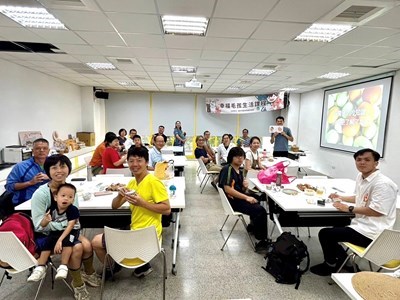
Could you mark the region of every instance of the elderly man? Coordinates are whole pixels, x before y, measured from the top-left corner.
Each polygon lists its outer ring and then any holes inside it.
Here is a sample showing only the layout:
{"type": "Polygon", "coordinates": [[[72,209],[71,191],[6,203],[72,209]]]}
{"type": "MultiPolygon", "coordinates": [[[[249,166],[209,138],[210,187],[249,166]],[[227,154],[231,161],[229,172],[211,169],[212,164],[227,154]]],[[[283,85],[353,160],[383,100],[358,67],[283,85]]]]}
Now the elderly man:
{"type": "Polygon", "coordinates": [[[362,247],[366,247],[385,229],[392,229],[396,219],[396,204],[398,189],[397,185],[391,180],[380,172],[377,167],[380,157],[379,153],[371,149],[362,149],[355,153],[354,157],[357,170],[360,172],[356,179],[355,195],[347,196],[332,194],[329,197],[335,200],[333,205],[338,211],[354,213],[355,215],[349,226],[345,227],[324,228],[320,230],[319,235],[320,242],[324,255],[324,262],[310,268],[311,273],[321,276],[328,276],[339,269],[346,257],[346,253],[339,242],[348,242],[362,247]]]}
{"type": "Polygon", "coordinates": [[[42,168],[50,150],[49,143],[46,139],[40,138],[33,141],[33,157],[27,160],[21,162],[15,165],[7,178],[7,182],[5,187],[8,192],[15,193],[12,200],[15,207],[16,206],[30,199],[38,187],[43,184],[48,182],[50,180],[42,168]]]}
{"type": "Polygon", "coordinates": [[[166,143],[168,138],[167,137],[164,133],[165,127],[162,125],[161,124],[158,128],[158,132],[154,134],[153,135],[151,140],[151,144],[153,145],[155,141],[155,138],[158,136],[162,136],[164,140],[164,143],[166,143]]]}
{"type": "Polygon", "coordinates": [[[164,147],[165,143],[165,141],[162,135],[156,135],[154,141],[154,146],[149,151],[149,155],[148,170],[154,170],[155,166],[157,162],[163,161],[161,149],[164,147]]]}

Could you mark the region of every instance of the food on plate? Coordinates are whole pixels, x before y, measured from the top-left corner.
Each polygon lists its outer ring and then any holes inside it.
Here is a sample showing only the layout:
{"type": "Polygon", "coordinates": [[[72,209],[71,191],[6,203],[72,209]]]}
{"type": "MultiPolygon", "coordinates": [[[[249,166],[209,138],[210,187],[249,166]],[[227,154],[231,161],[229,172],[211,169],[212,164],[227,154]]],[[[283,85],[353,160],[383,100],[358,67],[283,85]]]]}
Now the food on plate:
{"type": "Polygon", "coordinates": [[[282,192],[288,195],[296,196],[298,193],[299,192],[293,189],[286,188],[282,190],[282,192]]]}
{"type": "Polygon", "coordinates": [[[117,183],[113,184],[112,184],[108,186],[105,190],[108,191],[117,191],[121,188],[125,187],[125,184],[117,183]]]}
{"type": "Polygon", "coordinates": [[[312,191],[316,191],[317,188],[309,184],[305,183],[306,184],[297,184],[297,188],[301,191],[303,192],[307,189],[314,190],[312,191]]]}

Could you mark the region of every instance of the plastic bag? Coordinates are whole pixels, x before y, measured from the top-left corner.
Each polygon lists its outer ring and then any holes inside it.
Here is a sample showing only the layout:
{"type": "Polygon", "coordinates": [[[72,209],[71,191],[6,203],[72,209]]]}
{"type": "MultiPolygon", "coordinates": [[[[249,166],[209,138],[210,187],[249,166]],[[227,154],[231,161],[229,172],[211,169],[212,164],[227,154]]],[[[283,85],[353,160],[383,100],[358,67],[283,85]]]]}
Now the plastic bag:
{"type": "Polygon", "coordinates": [[[281,161],[272,166],[268,167],[266,170],[262,170],[258,173],[257,177],[262,184],[271,184],[272,182],[276,182],[277,174],[278,171],[282,172],[281,183],[284,184],[288,184],[297,178],[294,176],[288,176],[286,173],[287,169],[287,165],[288,167],[290,163],[289,161],[281,161]]]}

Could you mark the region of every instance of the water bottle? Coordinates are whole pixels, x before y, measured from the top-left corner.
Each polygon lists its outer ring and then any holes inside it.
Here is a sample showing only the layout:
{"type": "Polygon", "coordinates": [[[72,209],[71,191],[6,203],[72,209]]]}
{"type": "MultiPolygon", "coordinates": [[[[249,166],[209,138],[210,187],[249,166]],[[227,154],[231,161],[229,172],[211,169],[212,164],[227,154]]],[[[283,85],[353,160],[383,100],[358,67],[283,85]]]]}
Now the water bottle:
{"type": "Polygon", "coordinates": [[[92,168],[89,164],[87,167],[87,181],[92,181],[92,168]]]}
{"type": "Polygon", "coordinates": [[[263,149],[262,154],[263,159],[265,160],[267,157],[267,153],[266,149],[263,149]]]}
{"type": "Polygon", "coordinates": [[[281,187],[282,181],[282,173],[281,171],[277,171],[276,184],[277,187],[281,187]]]}
{"type": "Polygon", "coordinates": [[[169,190],[170,198],[176,197],[175,196],[176,190],[176,186],[172,184],[171,186],[170,184],[169,190]]]}

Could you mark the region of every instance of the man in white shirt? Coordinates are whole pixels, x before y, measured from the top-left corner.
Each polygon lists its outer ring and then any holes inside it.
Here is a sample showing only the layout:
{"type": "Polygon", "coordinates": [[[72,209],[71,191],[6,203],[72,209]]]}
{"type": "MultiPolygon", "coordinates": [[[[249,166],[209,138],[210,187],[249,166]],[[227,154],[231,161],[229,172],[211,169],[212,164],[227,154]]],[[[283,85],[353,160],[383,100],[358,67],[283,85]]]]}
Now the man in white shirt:
{"type": "Polygon", "coordinates": [[[398,189],[397,185],[391,180],[380,172],[377,167],[380,159],[380,154],[371,149],[362,149],[354,154],[355,163],[359,172],[356,181],[355,195],[349,196],[341,196],[336,194],[332,194],[328,197],[335,200],[333,206],[340,211],[345,212],[350,212],[356,214],[349,226],[345,227],[323,228],[319,233],[319,238],[324,255],[324,262],[310,268],[311,272],[320,276],[328,276],[339,268],[347,256],[343,248],[338,242],[348,242],[362,247],[366,247],[385,229],[392,229],[396,218],[396,205],[398,189]]]}
{"type": "Polygon", "coordinates": [[[127,139],[124,144],[124,148],[125,148],[127,152],[131,146],[134,145],[133,139],[137,134],[137,130],[135,129],[130,129],[129,133],[129,137],[128,135],[127,139]]]}
{"type": "Polygon", "coordinates": [[[155,135],[153,148],[150,149],[149,153],[148,170],[154,170],[154,168],[157,162],[163,161],[161,150],[164,147],[165,143],[164,137],[161,135],[157,135],[159,136],[156,136],[155,135]]]}
{"type": "Polygon", "coordinates": [[[224,134],[222,137],[222,142],[217,148],[217,154],[219,158],[219,163],[220,165],[224,165],[227,164],[227,160],[228,154],[230,150],[234,145],[232,144],[230,139],[229,134],[224,134]]]}

